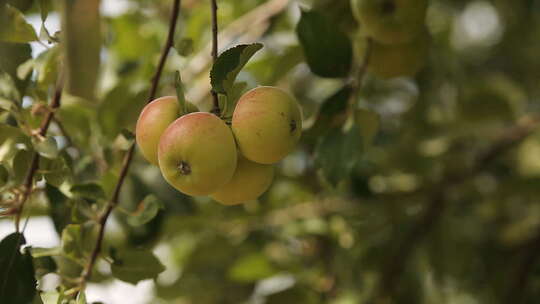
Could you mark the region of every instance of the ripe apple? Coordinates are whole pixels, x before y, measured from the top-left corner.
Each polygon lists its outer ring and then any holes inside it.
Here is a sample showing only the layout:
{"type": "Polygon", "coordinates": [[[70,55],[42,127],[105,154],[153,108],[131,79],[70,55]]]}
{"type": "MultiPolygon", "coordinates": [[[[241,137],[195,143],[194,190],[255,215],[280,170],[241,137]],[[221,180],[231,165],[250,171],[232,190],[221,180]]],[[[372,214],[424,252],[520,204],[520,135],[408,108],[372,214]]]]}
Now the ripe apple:
{"type": "Polygon", "coordinates": [[[274,170],[273,165],[266,165],[253,162],[241,156],[239,156],[236,170],[231,180],[217,191],[210,195],[214,200],[226,205],[231,205],[240,204],[257,198],[261,195],[268,189],[272,182],[274,174],[274,170]]]}
{"type": "MultiPolygon", "coordinates": [[[[370,54],[369,63],[367,68],[368,72],[382,78],[389,78],[403,76],[414,76],[425,64],[428,56],[429,46],[431,39],[426,29],[413,40],[406,43],[389,45],[380,43],[372,40],[372,48],[370,54]]],[[[355,43],[356,51],[362,59],[365,55],[367,43],[366,37],[361,36],[356,38],[355,43]]]]}
{"type": "Polygon", "coordinates": [[[404,43],[413,39],[423,29],[428,2],[427,0],[351,0],[351,8],[356,18],[367,35],[380,43],[389,44],[404,43]]]}
{"type": "Polygon", "coordinates": [[[287,93],[279,88],[266,86],[262,86],[252,89],[241,96],[233,113],[232,122],[232,129],[241,153],[249,160],[262,164],[270,164],[278,162],[294,149],[301,135],[302,129],[302,120],[299,106],[295,99],[287,93]]]}
{"type": "Polygon", "coordinates": [[[196,112],[182,116],[173,122],[163,133],[159,141],[158,152],[159,166],[162,173],[167,182],[180,191],[189,195],[208,195],[218,190],[231,179],[235,171],[237,163],[237,151],[233,135],[229,127],[219,118],[212,114],[204,112],[196,112]]]}
{"type": "MultiPolygon", "coordinates": [[[[164,130],[176,119],[180,116],[180,111],[178,102],[176,96],[166,96],[155,99],[146,105],[141,112],[136,125],[136,141],[144,157],[150,162],[155,165],[158,165],[157,151],[158,147],[159,139],[164,130]]],[[[187,101],[186,105],[187,113],[195,112],[198,111],[196,107],[187,101]]]]}

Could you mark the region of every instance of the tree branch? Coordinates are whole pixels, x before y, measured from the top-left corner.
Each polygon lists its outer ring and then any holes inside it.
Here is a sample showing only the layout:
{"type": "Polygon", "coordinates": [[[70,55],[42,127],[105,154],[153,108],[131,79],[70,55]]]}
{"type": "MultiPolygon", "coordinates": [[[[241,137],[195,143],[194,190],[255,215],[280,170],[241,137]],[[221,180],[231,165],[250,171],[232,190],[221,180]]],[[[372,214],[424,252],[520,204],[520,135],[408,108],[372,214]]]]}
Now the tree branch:
{"type": "MultiPolygon", "coordinates": [[[[26,202],[32,191],[33,185],[33,179],[39,167],[39,163],[40,157],[36,151],[33,156],[31,164],[28,172],[25,178],[24,183],[23,195],[22,196],[18,207],[15,216],[15,221],[16,231],[19,232],[20,230],[20,221],[24,208],[26,202]]],[[[48,129],[57,109],[60,105],[61,98],[63,86],[63,77],[60,73],[56,86],[53,98],[50,105],[50,110],[45,118],[42,122],[40,127],[37,131],[36,134],[42,137],[46,136],[48,129]]]]}
{"type": "Polygon", "coordinates": [[[350,84],[352,88],[352,92],[349,100],[348,111],[348,116],[353,115],[358,99],[360,90],[364,79],[367,73],[367,69],[370,61],[373,43],[372,39],[368,37],[366,40],[366,51],[363,58],[361,63],[357,71],[353,73],[353,76],[350,81],[350,84]]]}
{"type": "MultiPolygon", "coordinates": [[[[104,211],[100,216],[98,222],[99,227],[97,239],[89,261],[82,273],[79,286],[79,290],[84,290],[87,281],[91,278],[93,269],[101,250],[104,237],[107,220],[118,203],[121,189],[127,175],[135,150],[135,143],[132,143],[124,158],[122,168],[112,196],[104,211]]],[[[157,91],[160,78],[163,71],[168,54],[174,42],[174,36],[178,17],[180,10],[180,0],[174,0],[169,25],[169,32],[155,73],[152,79],[151,89],[147,103],[151,102],[155,98],[157,91]]]]}
{"type": "MultiPolygon", "coordinates": [[[[519,121],[517,125],[509,129],[495,142],[476,158],[474,164],[467,170],[459,174],[451,174],[447,175],[436,185],[429,196],[429,202],[423,214],[407,235],[403,238],[397,250],[390,258],[383,271],[377,292],[375,294],[375,299],[388,299],[395,291],[406,265],[407,261],[417,244],[430,232],[441,217],[447,204],[447,193],[452,186],[456,186],[465,182],[475,177],[483,171],[498,157],[518,144],[536,130],[540,125],[540,116],[527,116],[519,121]]],[[[536,256],[540,256],[540,246],[536,246],[534,252],[536,256]]],[[[531,257],[525,260],[526,265],[531,263],[531,257]]],[[[521,283],[521,287],[525,286],[526,280],[521,283]]],[[[529,274],[525,273],[522,275],[526,278],[529,274]]]]}
{"type": "MultiPolygon", "coordinates": [[[[218,30],[217,11],[218,9],[216,0],[211,0],[212,22],[212,50],[211,52],[213,60],[213,63],[215,63],[217,59],[218,55],[218,30]]],[[[220,112],[218,94],[211,88],[211,92],[213,100],[213,108],[211,112],[219,116],[220,112]]]]}

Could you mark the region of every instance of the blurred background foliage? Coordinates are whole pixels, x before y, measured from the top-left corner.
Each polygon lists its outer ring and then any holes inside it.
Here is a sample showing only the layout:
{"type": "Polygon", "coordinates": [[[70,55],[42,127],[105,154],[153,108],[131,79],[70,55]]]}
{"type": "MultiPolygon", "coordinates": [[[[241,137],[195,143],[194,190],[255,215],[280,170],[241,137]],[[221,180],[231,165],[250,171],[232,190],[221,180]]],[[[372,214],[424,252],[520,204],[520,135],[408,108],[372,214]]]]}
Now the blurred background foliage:
{"type": "MultiPolygon", "coordinates": [[[[151,285],[142,299],[125,298],[121,303],[336,303],[537,303],[540,296],[540,263],[535,263],[540,252],[540,130],[512,145],[510,149],[496,149],[523,119],[540,110],[540,2],[532,0],[430,0],[426,22],[432,40],[424,68],[414,77],[382,79],[368,73],[358,94],[357,125],[345,132],[339,130],[352,89],[346,78],[322,78],[311,72],[296,32],[302,9],[312,9],[327,18],[326,31],[340,31],[353,41],[358,28],[347,0],[219,0],[220,52],[239,43],[263,42],[264,46],[237,77],[250,88],[260,85],[279,86],[295,94],[303,109],[305,132],[298,149],[278,165],[277,175],[270,190],[257,201],[234,207],[223,206],[206,197],[188,198],[167,185],[158,171],[137,153],[121,194],[121,202],[108,226],[103,252],[86,295],[89,302],[105,301],[94,287],[120,280],[134,284],[143,281],[151,285]],[[495,157],[483,155],[495,151],[495,157]]],[[[97,0],[61,1],[4,0],[0,2],[0,188],[3,207],[8,208],[31,163],[32,150],[43,156],[27,211],[30,222],[43,217],[54,223],[58,242],[45,249],[30,245],[40,295],[34,303],[61,303],[63,294],[72,287],[88,257],[96,214],[111,195],[119,175],[122,158],[132,141],[136,118],[144,105],[167,32],[172,0],[97,0]],[[37,142],[30,137],[47,113],[62,62],[68,83],[46,140],[37,142]]],[[[174,95],[174,72],[180,70],[188,99],[202,110],[210,110],[210,1],[183,0],[174,48],[168,56],[158,95],[174,95]]],[[[0,218],[2,237],[14,231],[11,217],[0,218]]],[[[327,50],[318,56],[334,58],[327,50]]],[[[354,67],[361,61],[356,55],[352,60],[354,67]]],[[[9,253],[0,245],[0,257],[9,253]]],[[[23,276],[23,268],[13,276],[23,276]]]]}

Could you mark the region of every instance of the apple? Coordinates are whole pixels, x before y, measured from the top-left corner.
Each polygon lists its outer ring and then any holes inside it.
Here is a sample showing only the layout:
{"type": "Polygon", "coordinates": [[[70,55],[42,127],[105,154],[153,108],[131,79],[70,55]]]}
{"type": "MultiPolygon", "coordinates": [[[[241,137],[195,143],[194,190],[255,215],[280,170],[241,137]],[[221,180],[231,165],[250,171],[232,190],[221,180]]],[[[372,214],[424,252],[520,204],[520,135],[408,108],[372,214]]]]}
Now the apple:
{"type": "MultiPolygon", "coordinates": [[[[377,76],[385,79],[402,76],[413,76],[425,65],[428,55],[431,38],[426,30],[411,41],[406,43],[389,45],[380,43],[376,41],[372,40],[372,46],[367,71],[377,76]]],[[[367,43],[366,37],[361,36],[356,38],[355,45],[355,50],[362,59],[365,55],[367,43]]]]}
{"type": "Polygon", "coordinates": [[[237,165],[237,151],[233,135],[229,127],[219,118],[213,114],[204,112],[196,112],[182,116],[169,125],[161,136],[158,147],[158,159],[161,172],[167,182],[180,191],[186,194],[195,196],[208,195],[215,192],[232,179],[237,165]]]}
{"type": "Polygon", "coordinates": [[[225,205],[234,205],[257,199],[261,195],[268,189],[272,182],[274,174],[274,170],[273,165],[266,165],[253,162],[241,156],[240,155],[235,172],[231,180],[217,191],[209,196],[215,200],[225,205]]]}
{"type": "Polygon", "coordinates": [[[236,139],[239,149],[243,156],[252,161],[262,164],[270,164],[278,162],[293,150],[300,138],[302,130],[302,118],[300,108],[296,100],[290,95],[279,88],[266,86],[263,86],[252,89],[241,96],[234,110],[232,120],[232,129],[236,139]]]}
{"type": "Polygon", "coordinates": [[[427,0],[351,0],[351,8],[363,31],[370,37],[380,43],[389,44],[401,44],[412,40],[416,35],[422,31],[424,24],[428,2],[427,0]]]}
{"type": "MultiPolygon", "coordinates": [[[[176,96],[165,96],[153,100],[144,107],[137,121],[136,128],[136,141],[144,157],[150,162],[155,165],[158,165],[157,149],[160,137],[163,132],[169,125],[171,123],[180,116],[180,109],[176,96]]],[[[194,112],[198,111],[196,107],[187,101],[186,108],[188,113],[194,112]]]]}

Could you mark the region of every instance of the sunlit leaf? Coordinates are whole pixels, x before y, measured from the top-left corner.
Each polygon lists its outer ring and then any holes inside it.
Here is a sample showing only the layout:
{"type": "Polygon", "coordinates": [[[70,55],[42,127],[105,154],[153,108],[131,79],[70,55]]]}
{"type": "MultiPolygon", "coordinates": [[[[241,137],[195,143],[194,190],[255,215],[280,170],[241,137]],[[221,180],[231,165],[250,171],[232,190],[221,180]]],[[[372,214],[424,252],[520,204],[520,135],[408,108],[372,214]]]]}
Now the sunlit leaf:
{"type": "Polygon", "coordinates": [[[38,38],[32,26],[28,23],[26,21],[23,14],[17,9],[11,6],[4,3],[0,3],[0,41],[11,42],[23,43],[37,40],[38,38]]]}

